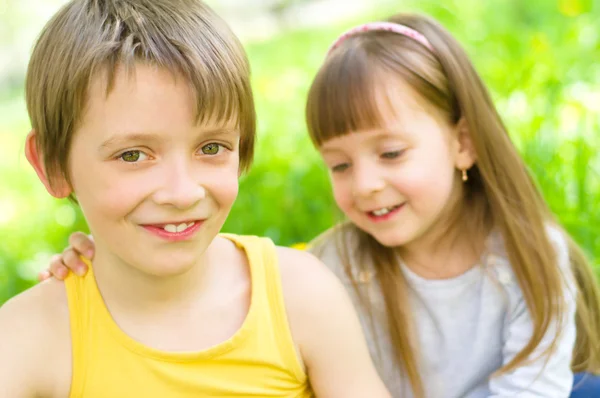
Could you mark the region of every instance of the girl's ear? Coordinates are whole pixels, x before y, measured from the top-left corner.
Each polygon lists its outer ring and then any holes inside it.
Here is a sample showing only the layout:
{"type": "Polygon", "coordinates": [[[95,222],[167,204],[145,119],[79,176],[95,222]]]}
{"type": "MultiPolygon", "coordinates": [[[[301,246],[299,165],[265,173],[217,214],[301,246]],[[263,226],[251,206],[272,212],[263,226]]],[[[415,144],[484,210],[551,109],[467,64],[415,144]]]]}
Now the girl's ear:
{"type": "Polygon", "coordinates": [[[469,127],[465,119],[461,118],[456,125],[456,132],[454,145],[455,149],[455,167],[459,170],[467,170],[475,164],[476,160],[476,153],[473,144],[469,127]]]}
{"type": "Polygon", "coordinates": [[[50,181],[47,175],[44,168],[42,155],[38,149],[35,130],[33,130],[27,135],[25,147],[25,156],[35,171],[43,185],[45,186],[47,191],[53,196],[57,198],[66,198],[72,193],[72,189],[66,180],[63,175],[57,176],[50,181]]]}

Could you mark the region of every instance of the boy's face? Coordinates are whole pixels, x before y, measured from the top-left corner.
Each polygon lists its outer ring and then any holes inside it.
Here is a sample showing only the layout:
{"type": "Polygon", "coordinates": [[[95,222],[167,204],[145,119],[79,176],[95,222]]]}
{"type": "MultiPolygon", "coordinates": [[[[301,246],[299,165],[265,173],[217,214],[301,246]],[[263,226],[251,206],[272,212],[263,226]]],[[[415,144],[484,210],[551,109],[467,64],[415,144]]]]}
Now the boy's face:
{"type": "Polygon", "coordinates": [[[197,263],[223,225],[238,193],[239,149],[239,132],[233,121],[215,121],[198,124],[196,120],[196,99],[192,90],[185,80],[157,67],[137,65],[133,74],[129,75],[121,69],[116,72],[113,85],[107,97],[106,80],[102,75],[93,80],[89,89],[89,100],[81,124],[74,134],[70,151],[69,168],[73,189],[85,215],[97,245],[97,260],[123,263],[147,274],[166,276],[184,273],[197,263]]]}

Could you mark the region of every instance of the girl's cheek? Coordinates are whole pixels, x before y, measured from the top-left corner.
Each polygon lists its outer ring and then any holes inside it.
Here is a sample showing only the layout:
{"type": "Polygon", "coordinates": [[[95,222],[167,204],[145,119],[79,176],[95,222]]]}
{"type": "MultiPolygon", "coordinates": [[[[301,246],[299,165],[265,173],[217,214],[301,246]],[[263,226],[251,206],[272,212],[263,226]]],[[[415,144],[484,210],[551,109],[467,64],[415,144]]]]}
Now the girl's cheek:
{"type": "Polygon", "coordinates": [[[341,183],[336,183],[332,181],[333,187],[333,195],[337,205],[342,211],[347,212],[352,202],[351,193],[350,188],[341,183]]]}

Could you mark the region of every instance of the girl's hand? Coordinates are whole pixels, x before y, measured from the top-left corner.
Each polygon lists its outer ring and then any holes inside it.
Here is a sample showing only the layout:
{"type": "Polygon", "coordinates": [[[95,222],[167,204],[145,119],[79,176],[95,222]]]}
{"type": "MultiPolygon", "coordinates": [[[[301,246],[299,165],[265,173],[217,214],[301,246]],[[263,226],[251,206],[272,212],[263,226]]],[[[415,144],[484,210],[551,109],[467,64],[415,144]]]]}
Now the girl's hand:
{"type": "Polygon", "coordinates": [[[95,246],[92,237],[88,236],[81,232],[75,232],[69,236],[69,246],[64,250],[62,254],[57,254],[52,257],[50,263],[49,268],[38,275],[39,281],[43,281],[51,277],[61,280],[64,280],[71,271],[80,276],[86,275],[88,269],[87,265],[81,260],[80,256],[93,260],[95,246]]]}

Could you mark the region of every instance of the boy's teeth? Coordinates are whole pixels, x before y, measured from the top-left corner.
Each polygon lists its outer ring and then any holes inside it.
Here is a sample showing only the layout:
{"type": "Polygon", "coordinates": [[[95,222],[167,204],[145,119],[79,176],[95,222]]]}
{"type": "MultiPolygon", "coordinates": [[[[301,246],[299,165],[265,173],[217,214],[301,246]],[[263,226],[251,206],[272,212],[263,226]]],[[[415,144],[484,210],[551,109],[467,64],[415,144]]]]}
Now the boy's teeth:
{"type": "Polygon", "coordinates": [[[192,226],[194,224],[193,222],[189,224],[183,223],[182,223],[178,225],[172,224],[165,224],[163,228],[166,232],[173,233],[181,232],[192,226]]]}
{"type": "Polygon", "coordinates": [[[177,228],[177,232],[180,232],[188,228],[188,225],[186,223],[183,223],[179,224],[177,228]]]}
{"type": "Polygon", "coordinates": [[[173,224],[168,224],[163,227],[165,231],[169,232],[170,233],[176,233],[177,231],[177,226],[173,224]]]}

